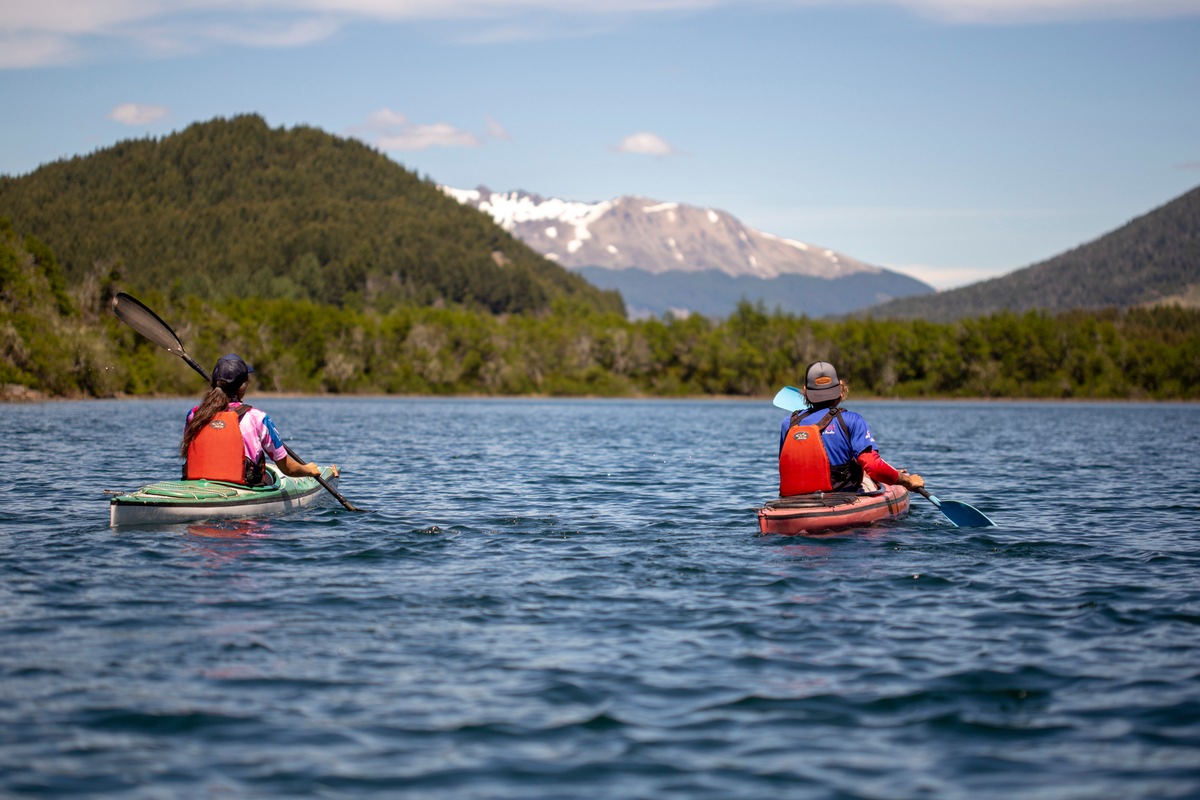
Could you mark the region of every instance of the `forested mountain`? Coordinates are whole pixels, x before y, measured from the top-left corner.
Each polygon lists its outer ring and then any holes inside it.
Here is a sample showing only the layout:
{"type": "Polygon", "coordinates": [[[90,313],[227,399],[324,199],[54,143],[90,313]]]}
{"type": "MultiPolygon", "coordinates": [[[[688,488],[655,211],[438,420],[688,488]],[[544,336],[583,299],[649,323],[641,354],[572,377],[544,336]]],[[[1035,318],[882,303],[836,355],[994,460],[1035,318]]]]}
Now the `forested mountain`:
{"type": "Polygon", "coordinates": [[[1048,260],[1004,276],[934,295],[898,299],[872,308],[866,313],[879,318],[919,318],[934,321],[947,321],[1008,311],[1038,310],[1059,312],[1077,309],[1121,308],[1175,302],[1195,306],[1200,289],[1200,186],[1100,238],[1048,260]]]}
{"type": "Polygon", "coordinates": [[[17,229],[33,233],[56,251],[67,279],[73,283],[116,270],[126,288],[215,301],[247,296],[380,308],[447,302],[499,312],[543,310],[557,298],[574,298],[600,309],[621,310],[619,295],[597,290],[581,278],[546,260],[476,211],[463,207],[426,181],[364,144],[311,128],[271,129],[261,117],[250,115],[201,123],[160,139],[129,140],[88,155],[45,165],[27,176],[0,178],[0,212],[17,229]]]}

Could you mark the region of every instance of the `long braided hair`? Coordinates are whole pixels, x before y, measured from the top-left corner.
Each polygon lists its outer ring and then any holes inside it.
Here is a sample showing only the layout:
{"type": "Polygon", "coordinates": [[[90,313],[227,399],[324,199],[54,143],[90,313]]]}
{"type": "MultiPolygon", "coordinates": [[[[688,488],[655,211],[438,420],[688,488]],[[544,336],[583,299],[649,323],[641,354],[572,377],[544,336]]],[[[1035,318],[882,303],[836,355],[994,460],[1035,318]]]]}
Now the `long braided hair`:
{"type": "Polygon", "coordinates": [[[191,420],[186,425],[180,448],[180,456],[186,460],[190,444],[204,427],[219,413],[227,409],[228,405],[238,398],[238,387],[230,387],[226,381],[218,381],[216,385],[206,394],[201,404],[194,413],[191,420]]]}

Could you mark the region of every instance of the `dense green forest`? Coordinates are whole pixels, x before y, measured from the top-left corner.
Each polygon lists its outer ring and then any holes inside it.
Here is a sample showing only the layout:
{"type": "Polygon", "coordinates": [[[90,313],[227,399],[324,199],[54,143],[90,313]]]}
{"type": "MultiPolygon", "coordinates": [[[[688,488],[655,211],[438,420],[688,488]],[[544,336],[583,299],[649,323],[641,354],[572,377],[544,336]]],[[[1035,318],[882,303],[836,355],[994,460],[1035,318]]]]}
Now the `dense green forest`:
{"type": "MultiPolygon", "coordinates": [[[[306,300],[240,298],[218,302],[151,291],[140,297],[174,327],[192,355],[206,365],[224,352],[238,351],[256,366],[256,391],[355,393],[650,396],[718,395],[770,396],[782,385],[798,383],[803,365],[820,357],[836,363],[857,396],[1200,399],[1200,311],[1167,307],[1092,312],[1001,314],[951,323],[862,319],[820,320],[769,313],[745,303],[723,322],[700,317],[631,321],[573,298],[560,298],[543,312],[495,315],[476,308],[404,306],[386,310],[325,305],[306,300]]],[[[198,377],[181,361],[139,337],[112,316],[107,303],[122,284],[116,269],[93,271],[82,281],[68,283],[52,249],[0,219],[0,383],[27,387],[50,396],[110,396],[126,394],[197,394],[198,377]]]]}
{"type": "Polygon", "coordinates": [[[1120,308],[1175,302],[1196,307],[1200,298],[1200,188],[1196,188],[1102,237],[1043,262],[994,279],[937,294],[897,299],[861,313],[877,317],[948,321],[1006,311],[1022,312],[1036,309],[1053,312],[1080,309],[1120,308]]]}
{"type": "Polygon", "coordinates": [[[116,266],[130,292],[157,292],[176,300],[192,296],[214,303],[243,297],[294,300],[381,311],[404,305],[454,304],[499,313],[545,310],[557,299],[569,298],[600,310],[622,311],[619,294],[599,291],[582,278],[545,259],[493,223],[486,215],[461,205],[386,156],[353,139],[337,137],[314,128],[270,129],[262,118],[252,115],[201,123],[160,139],[129,140],[94,153],[45,165],[25,177],[0,177],[0,213],[21,230],[34,232],[57,251],[63,275],[70,283],[93,281],[116,266]]]}

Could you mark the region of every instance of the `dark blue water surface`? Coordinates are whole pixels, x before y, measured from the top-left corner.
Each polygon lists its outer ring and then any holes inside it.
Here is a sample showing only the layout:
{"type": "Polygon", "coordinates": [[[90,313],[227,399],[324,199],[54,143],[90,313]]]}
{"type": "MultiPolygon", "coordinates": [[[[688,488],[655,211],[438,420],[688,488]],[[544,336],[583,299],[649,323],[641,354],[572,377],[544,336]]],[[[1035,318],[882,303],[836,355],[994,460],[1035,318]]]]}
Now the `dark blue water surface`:
{"type": "Polygon", "coordinates": [[[175,450],[186,399],[0,406],[0,795],[163,797],[663,798],[1176,798],[1200,796],[1200,504],[1194,472],[1200,405],[849,403],[869,419],[886,458],[923,474],[936,495],[973,504],[998,522],[992,529],[954,529],[922,498],[903,521],[819,539],[761,536],[752,509],[774,493],[779,412],[766,402],[336,399],[262,399],[293,447],[307,458],[343,465],[342,492],[372,513],[351,515],[335,503],[272,521],[110,530],[106,489],[129,489],[178,474],[175,450]]]}

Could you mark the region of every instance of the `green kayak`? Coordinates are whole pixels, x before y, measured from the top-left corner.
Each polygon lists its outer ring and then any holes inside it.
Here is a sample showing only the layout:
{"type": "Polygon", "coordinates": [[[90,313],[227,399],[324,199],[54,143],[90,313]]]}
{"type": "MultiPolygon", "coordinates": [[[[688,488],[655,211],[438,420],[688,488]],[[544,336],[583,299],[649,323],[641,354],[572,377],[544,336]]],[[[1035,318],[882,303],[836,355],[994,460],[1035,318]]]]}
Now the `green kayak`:
{"type": "MultiPolygon", "coordinates": [[[[277,515],[314,505],[329,495],[314,477],[294,478],[283,475],[274,465],[267,464],[267,473],[273,480],[266,485],[251,487],[226,482],[202,480],[183,480],[165,481],[148,485],[136,491],[114,496],[110,502],[110,523],[111,527],[185,522],[209,519],[233,518],[238,519],[277,515]]],[[[327,483],[336,488],[338,478],[331,467],[326,467],[321,475],[327,483]]]]}

